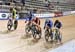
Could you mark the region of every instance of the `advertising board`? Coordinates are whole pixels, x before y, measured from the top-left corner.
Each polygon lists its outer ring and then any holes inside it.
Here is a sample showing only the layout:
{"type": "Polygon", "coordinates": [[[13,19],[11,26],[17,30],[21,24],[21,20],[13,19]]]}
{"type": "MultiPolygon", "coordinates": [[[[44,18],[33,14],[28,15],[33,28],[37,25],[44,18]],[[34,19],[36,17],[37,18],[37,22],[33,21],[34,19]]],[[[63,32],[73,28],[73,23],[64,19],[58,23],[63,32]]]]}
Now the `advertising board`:
{"type": "MultiPolygon", "coordinates": [[[[11,13],[0,13],[0,19],[8,19],[8,18],[10,14],[11,13]]],[[[16,18],[19,19],[19,15],[17,13],[16,18]]]]}

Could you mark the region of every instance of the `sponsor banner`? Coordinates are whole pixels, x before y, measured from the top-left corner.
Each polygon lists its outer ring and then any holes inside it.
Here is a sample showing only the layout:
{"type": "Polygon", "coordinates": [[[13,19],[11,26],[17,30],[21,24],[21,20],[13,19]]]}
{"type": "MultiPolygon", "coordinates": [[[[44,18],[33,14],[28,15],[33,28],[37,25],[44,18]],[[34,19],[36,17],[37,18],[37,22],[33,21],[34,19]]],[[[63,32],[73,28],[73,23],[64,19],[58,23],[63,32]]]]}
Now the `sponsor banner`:
{"type": "Polygon", "coordinates": [[[63,12],[64,17],[66,15],[68,15],[75,14],[75,11],[65,11],[67,12],[63,12]]]}
{"type": "Polygon", "coordinates": [[[9,14],[7,13],[0,13],[0,19],[7,19],[9,14]]]}
{"type": "Polygon", "coordinates": [[[63,12],[64,17],[66,15],[70,15],[71,13],[71,11],[65,11],[67,12],[63,12]]]}
{"type": "Polygon", "coordinates": [[[49,17],[47,18],[51,17],[54,17],[56,15],[53,13],[49,13],[47,14],[33,14],[33,18],[34,17],[46,18],[49,17]]]}
{"type": "Polygon", "coordinates": [[[71,11],[71,14],[75,14],[75,11],[71,11]]]}
{"type": "MultiPolygon", "coordinates": [[[[8,16],[9,18],[10,13],[0,13],[0,19],[8,19],[8,16]]],[[[19,19],[19,15],[17,13],[16,18],[17,19],[19,19]]]]}

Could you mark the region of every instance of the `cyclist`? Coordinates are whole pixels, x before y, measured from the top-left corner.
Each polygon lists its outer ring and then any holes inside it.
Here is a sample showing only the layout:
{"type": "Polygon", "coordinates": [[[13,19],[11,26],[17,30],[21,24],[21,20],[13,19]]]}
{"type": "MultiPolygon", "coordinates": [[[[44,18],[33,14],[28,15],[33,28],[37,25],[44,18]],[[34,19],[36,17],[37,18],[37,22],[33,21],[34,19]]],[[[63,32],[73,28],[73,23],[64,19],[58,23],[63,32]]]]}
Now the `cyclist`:
{"type": "MultiPolygon", "coordinates": [[[[16,13],[16,8],[10,8],[10,12],[8,17],[9,21],[7,22],[11,22],[10,25],[12,22],[12,27],[14,23],[16,25],[17,25],[18,22],[17,21],[16,17],[17,11],[16,13]]],[[[15,31],[16,29],[16,28],[15,26],[15,31]]]]}
{"type": "MultiPolygon", "coordinates": [[[[56,20],[54,24],[54,26],[60,33],[61,26],[62,28],[62,23],[58,20],[56,20]]],[[[60,44],[61,42],[61,37],[58,37],[60,44]]]]}
{"type": "Polygon", "coordinates": [[[25,23],[28,21],[31,22],[32,18],[32,12],[31,12],[27,15],[25,23]]]}
{"type": "Polygon", "coordinates": [[[46,20],[44,26],[44,30],[47,26],[48,27],[51,29],[52,29],[53,23],[51,20],[47,19],[46,20]]]}
{"type": "Polygon", "coordinates": [[[53,23],[52,20],[48,19],[47,18],[44,25],[44,29],[47,28],[49,30],[51,38],[51,41],[53,41],[53,37],[52,30],[53,23]]]}
{"type": "Polygon", "coordinates": [[[26,23],[28,24],[26,25],[29,29],[31,27],[32,17],[32,12],[30,12],[26,18],[25,23],[26,23]],[[29,23],[27,23],[27,22],[28,22],[29,23]]]}
{"type": "Polygon", "coordinates": [[[44,29],[47,28],[45,29],[49,31],[49,34],[51,38],[51,42],[53,42],[53,37],[52,28],[53,24],[52,20],[46,19],[44,26],[44,29]]]}
{"type": "Polygon", "coordinates": [[[35,17],[32,21],[32,23],[37,27],[35,28],[41,32],[40,21],[41,20],[37,17],[35,17]]]}

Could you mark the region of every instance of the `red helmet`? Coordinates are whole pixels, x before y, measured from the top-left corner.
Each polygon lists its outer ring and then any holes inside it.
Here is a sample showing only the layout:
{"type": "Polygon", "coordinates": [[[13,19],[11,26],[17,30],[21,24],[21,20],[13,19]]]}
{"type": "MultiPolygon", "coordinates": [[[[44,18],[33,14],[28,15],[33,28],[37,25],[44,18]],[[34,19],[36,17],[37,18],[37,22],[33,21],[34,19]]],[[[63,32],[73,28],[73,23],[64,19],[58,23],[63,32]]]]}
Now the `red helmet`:
{"type": "Polygon", "coordinates": [[[40,18],[38,17],[34,18],[37,20],[40,18]]]}

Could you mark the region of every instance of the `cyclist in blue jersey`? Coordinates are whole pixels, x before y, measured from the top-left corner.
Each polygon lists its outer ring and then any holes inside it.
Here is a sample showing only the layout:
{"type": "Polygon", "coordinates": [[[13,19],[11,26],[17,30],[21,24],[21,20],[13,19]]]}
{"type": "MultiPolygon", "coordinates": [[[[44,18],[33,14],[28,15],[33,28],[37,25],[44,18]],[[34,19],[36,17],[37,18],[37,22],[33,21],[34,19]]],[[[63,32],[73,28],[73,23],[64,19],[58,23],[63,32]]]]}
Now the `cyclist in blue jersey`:
{"type": "MultiPolygon", "coordinates": [[[[52,28],[53,24],[52,20],[46,19],[44,26],[44,29],[47,29],[44,31],[48,31],[49,32],[49,36],[47,34],[48,38],[50,36],[51,38],[51,42],[53,42],[53,37],[52,28]]],[[[45,36],[46,38],[46,35],[45,36]]]]}
{"type": "Polygon", "coordinates": [[[25,24],[28,20],[28,23],[31,23],[32,19],[32,12],[30,12],[26,18],[25,24]]]}
{"type": "Polygon", "coordinates": [[[46,26],[50,28],[51,29],[52,29],[53,23],[51,20],[47,19],[46,20],[44,26],[44,30],[46,26]]]}

